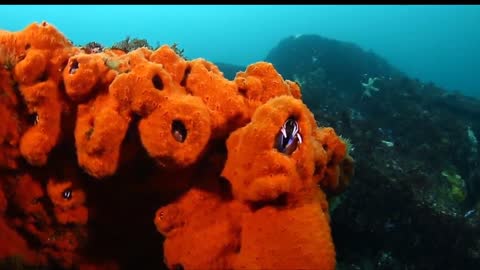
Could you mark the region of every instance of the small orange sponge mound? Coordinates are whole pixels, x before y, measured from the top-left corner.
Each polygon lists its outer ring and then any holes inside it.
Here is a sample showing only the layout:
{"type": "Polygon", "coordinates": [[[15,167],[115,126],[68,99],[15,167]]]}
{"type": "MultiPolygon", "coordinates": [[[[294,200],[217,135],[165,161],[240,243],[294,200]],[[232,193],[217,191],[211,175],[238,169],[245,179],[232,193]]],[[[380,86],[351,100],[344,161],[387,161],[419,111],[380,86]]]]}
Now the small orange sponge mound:
{"type": "Polygon", "coordinates": [[[316,126],[313,116],[308,109],[300,100],[285,95],[271,99],[259,107],[248,125],[235,131],[227,141],[228,155],[223,174],[231,183],[234,197],[244,201],[256,210],[243,216],[242,223],[241,249],[235,262],[236,269],[276,269],[280,268],[295,269],[335,269],[335,252],[330,233],[327,215],[321,207],[325,202],[325,197],[317,185],[318,180],[314,179],[317,164],[325,164],[327,160],[317,161],[328,156],[315,153],[324,149],[312,147],[316,140],[314,134],[316,126]]]}
{"type": "Polygon", "coordinates": [[[348,155],[345,143],[331,127],[318,127],[313,115],[303,102],[299,86],[292,81],[284,80],[271,63],[259,62],[249,66],[232,80],[227,80],[216,65],[204,59],[186,60],[171,47],[165,45],[153,50],[143,47],[127,52],[118,49],[86,48],[76,47],[53,26],[44,22],[32,24],[20,32],[0,31],[0,200],[0,261],[19,257],[24,265],[66,269],[125,269],[134,266],[145,268],[142,262],[175,269],[335,269],[335,250],[331,235],[326,192],[336,194],[344,190],[353,175],[353,159],[348,155]],[[156,244],[151,235],[161,237],[156,244]],[[160,256],[161,243],[165,254],[160,256]]]}
{"type": "Polygon", "coordinates": [[[241,249],[233,265],[235,269],[312,269],[335,270],[335,251],[331,236],[328,221],[321,207],[321,201],[315,200],[297,207],[265,207],[257,211],[244,216],[242,225],[241,249]]]}
{"type": "Polygon", "coordinates": [[[185,167],[192,165],[205,150],[211,133],[211,124],[208,109],[199,97],[185,95],[174,99],[170,99],[163,102],[161,107],[152,112],[149,116],[141,120],[138,127],[142,143],[149,155],[157,161],[161,166],[166,168],[185,167]]]}
{"type": "Polygon", "coordinates": [[[304,104],[299,100],[289,96],[281,96],[270,100],[265,104],[259,107],[255,112],[250,123],[244,127],[233,132],[227,141],[228,155],[223,174],[231,182],[234,195],[240,199],[249,201],[274,200],[283,194],[301,192],[304,188],[305,182],[309,182],[314,170],[314,164],[313,153],[311,145],[314,138],[311,136],[315,123],[313,116],[304,104]]]}

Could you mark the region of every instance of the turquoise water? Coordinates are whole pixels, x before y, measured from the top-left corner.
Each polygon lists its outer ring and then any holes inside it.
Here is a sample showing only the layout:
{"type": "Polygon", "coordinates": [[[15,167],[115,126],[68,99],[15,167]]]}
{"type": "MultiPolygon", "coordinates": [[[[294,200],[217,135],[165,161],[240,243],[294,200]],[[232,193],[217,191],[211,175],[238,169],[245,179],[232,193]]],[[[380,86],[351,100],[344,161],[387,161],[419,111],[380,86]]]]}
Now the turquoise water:
{"type": "Polygon", "coordinates": [[[347,5],[335,6],[235,6],[229,5],[217,6],[82,6],[68,5],[70,6],[1,6],[0,28],[13,31],[20,30],[31,22],[44,20],[55,25],[76,44],[84,44],[90,41],[96,41],[108,46],[128,36],[148,39],[151,45],[178,43],[188,58],[204,57],[212,61],[242,65],[246,65],[264,59],[269,51],[282,39],[290,35],[303,34],[319,34],[326,37],[355,43],[365,49],[372,50],[406,73],[423,81],[431,81],[449,90],[456,90],[468,95],[480,96],[480,6],[475,5],[467,6],[412,6],[408,5],[398,6],[351,6],[347,5]]]}

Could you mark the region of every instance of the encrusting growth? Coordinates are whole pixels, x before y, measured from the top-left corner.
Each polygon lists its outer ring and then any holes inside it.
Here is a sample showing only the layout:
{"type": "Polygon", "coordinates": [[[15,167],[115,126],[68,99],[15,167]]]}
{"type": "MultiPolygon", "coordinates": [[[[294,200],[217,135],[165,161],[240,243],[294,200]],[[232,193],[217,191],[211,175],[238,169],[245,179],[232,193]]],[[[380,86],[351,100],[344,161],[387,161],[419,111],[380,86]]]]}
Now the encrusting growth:
{"type": "MultiPolygon", "coordinates": [[[[171,269],[335,269],[335,250],[331,235],[326,192],[336,194],[344,190],[353,174],[353,160],[348,154],[345,144],[332,128],[318,127],[312,113],[302,101],[300,88],[296,83],[282,78],[271,63],[259,62],[251,65],[232,80],[226,79],[216,65],[204,59],[185,60],[169,46],[162,46],[153,51],[145,47],[129,51],[75,47],[52,25],[44,22],[32,24],[20,32],[0,31],[0,192],[0,260],[18,256],[25,265],[56,266],[67,269],[119,269],[129,264],[117,251],[122,250],[116,242],[99,252],[89,252],[90,243],[109,233],[115,235],[141,223],[135,218],[115,218],[141,212],[164,238],[164,254],[156,259],[171,269]],[[112,214],[102,218],[99,212],[112,214]]],[[[137,238],[147,237],[150,226],[133,231],[137,238]]],[[[123,247],[133,252],[139,247],[123,247]]],[[[152,248],[148,252],[162,252],[152,248]]]]}

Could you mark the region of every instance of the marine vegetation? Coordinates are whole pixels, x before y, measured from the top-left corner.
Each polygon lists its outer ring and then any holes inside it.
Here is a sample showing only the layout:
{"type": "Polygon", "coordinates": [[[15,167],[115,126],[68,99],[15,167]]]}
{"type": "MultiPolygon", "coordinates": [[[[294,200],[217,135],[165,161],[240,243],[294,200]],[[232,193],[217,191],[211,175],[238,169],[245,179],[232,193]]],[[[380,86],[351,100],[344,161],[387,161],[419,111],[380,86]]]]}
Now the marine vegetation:
{"type": "Polygon", "coordinates": [[[145,39],[140,39],[136,38],[130,39],[132,38],[128,35],[125,39],[115,43],[112,45],[111,49],[114,49],[121,50],[127,53],[140,48],[144,47],[150,49],[154,49],[149,44],[147,40],[145,39]]]}
{"type": "Polygon", "coordinates": [[[90,42],[83,46],[83,50],[87,53],[99,53],[104,51],[104,46],[97,42],[90,42]]]}
{"type": "Polygon", "coordinates": [[[172,48],[177,55],[186,60],[189,60],[185,57],[184,53],[184,49],[181,49],[178,45],[177,43],[173,43],[170,47],[172,48]]]}
{"type": "Polygon", "coordinates": [[[480,100],[447,91],[430,82],[424,82],[407,76],[370,51],[365,51],[356,45],[315,35],[302,35],[283,39],[270,52],[265,60],[272,63],[285,79],[297,79],[302,82],[302,99],[313,112],[320,126],[334,127],[336,133],[349,140],[354,149],[351,154],[355,159],[355,177],[348,189],[338,197],[329,198],[332,221],[332,233],[337,253],[337,268],[341,270],[372,269],[399,270],[480,269],[480,153],[477,139],[480,133],[480,100]]]}

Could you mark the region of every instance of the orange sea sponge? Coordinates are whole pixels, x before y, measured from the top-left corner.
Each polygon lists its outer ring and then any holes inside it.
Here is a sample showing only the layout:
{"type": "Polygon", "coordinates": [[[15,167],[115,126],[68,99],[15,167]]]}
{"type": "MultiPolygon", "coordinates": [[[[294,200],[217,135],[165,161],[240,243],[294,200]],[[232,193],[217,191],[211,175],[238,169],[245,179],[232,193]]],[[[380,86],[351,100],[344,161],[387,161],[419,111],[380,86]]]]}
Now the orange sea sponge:
{"type": "Polygon", "coordinates": [[[189,190],[179,201],[161,208],[157,211],[155,221],[157,228],[166,238],[164,245],[164,254],[167,266],[171,269],[178,267],[185,269],[232,269],[232,260],[240,248],[241,221],[242,213],[248,211],[247,206],[235,201],[226,200],[213,190],[219,187],[214,179],[203,188],[197,186],[189,190]]]}
{"type": "MultiPolygon", "coordinates": [[[[261,62],[250,65],[245,72],[239,72],[233,81],[226,79],[216,65],[203,59],[185,60],[167,45],[153,51],[145,47],[128,52],[112,49],[93,53],[74,46],[54,27],[45,22],[31,25],[19,32],[0,31],[0,191],[0,259],[21,255],[27,264],[66,269],[119,269],[140,264],[150,254],[157,255],[161,248],[147,242],[160,234],[164,236],[164,261],[170,269],[267,269],[290,268],[331,270],[335,268],[335,251],[330,233],[327,195],[323,191],[336,194],[345,188],[353,174],[353,159],[348,155],[345,144],[332,128],[318,128],[313,115],[302,101],[299,85],[283,79],[271,63],[261,62]],[[130,245],[130,241],[141,243],[142,249],[130,245]],[[110,178],[93,182],[93,178],[110,178]]],[[[161,263],[162,257],[152,256],[151,261],[161,263]]]]}
{"type": "Polygon", "coordinates": [[[63,172],[63,179],[56,177],[50,177],[47,184],[47,193],[54,207],[54,212],[57,222],[63,224],[86,225],[88,218],[88,210],[85,205],[86,201],[86,195],[81,183],[74,172],[74,168],[66,168],[63,172]]]}
{"type": "Polygon", "coordinates": [[[335,269],[335,251],[330,232],[329,222],[318,200],[314,200],[299,206],[280,208],[269,206],[264,207],[243,217],[242,221],[241,246],[238,256],[235,260],[233,269],[314,269],[331,270],[335,269]]]}
{"type": "Polygon", "coordinates": [[[121,114],[118,101],[110,96],[105,94],[100,94],[94,99],[87,103],[78,106],[77,115],[77,120],[75,130],[75,141],[77,152],[78,163],[86,172],[95,177],[100,178],[113,175],[118,167],[120,158],[121,144],[126,134],[131,117],[125,113],[121,114]]]}
{"type": "MultiPolygon", "coordinates": [[[[129,114],[135,113],[140,116],[145,116],[149,114],[160,105],[162,101],[169,99],[171,95],[181,94],[185,94],[185,92],[178,83],[174,81],[171,75],[164,69],[162,65],[150,62],[139,56],[135,56],[137,63],[131,65],[132,70],[127,73],[123,73],[117,76],[110,86],[109,90],[109,94],[117,99],[120,106],[120,110],[129,114]]],[[[131,52],[134,57],[137,51],[131,52]]]]}
{"type": "Polygon", "coordinates": [[[92,176],[99,178],[113,175],[119,164],[122,143],[132,119],[135,115],[145,117],[149,115],[163,103],[167,102],[170,95],[184,94],[181,87],[173,81],[171,76],[160,64],[150,63],[144,58],[146,53],[139,49],[132,53],[131,72],[119,74],[113,81],[109,87],[108,92],[99,93],[95,99],[78,106],[77,119],[78,117],[75,133],[78,160],[80,165],[92,176]]]}
{"type": "Polygon", "coordinates": [[[53,173],[45,171],[32,174],[24,174],[16,176],[10,176],[4,179],[4,185],[7,190],[12,190],[11,200],[9,206],[10,212],[15,211],[18,215],[5,214],[0,219],[0,226],[4,226],[5,232],[5,238],[0,237],[0,244],[10,246],[5,250],[0,250],[0,258],[7,256],[22,256],[27,265],[44,265],[49,261],[64,268],[70,268],[79,262],[81,256],[78,250],[86,237],[86,223],[87,213],[84,205],[85,195],[79,190],[72,187],[73,191],[78,193],[70,195],[73,202],[62,201],[58,192],[68,180],[61,184],[51,179],[46,188],[43,183],[45,175],[56,175],[60,172],[53,173]],[[53,204],[53,209],[48,208],[53,204]]]}
{"type": "Polygon", "coordinates": [[[61,125],[61,111],[62,111],[59,91],[58,87],[54,81],[49,80],[38,83],[31,86],[20,86],[20,90],[24,98],[30,113],[33,114],[35,119],[33,124],[23,135],[20,142],[20,150],[23,156],[30,164],[38,166],[44,165],[48,159],[48,155],[53,148],[57,143],[59,138],[61,125]]]}
{"type": "Polygon", "coordinates": [[[80,54],[71,57],[68,61],[67,67],[63,70],[63,79],[65,86],[65,90],[66,92],[72,100],[83,100],[95,90],[106,89],[111,81],[116,77],[116,71],[109,68],[106,64],[106,58],[101,54],[80,54]]]}
{"type": "MultiPolygon", "coordinates": [[[[71,45],[65,37],[53,27],[45,22],[41,24],[33,24],[22,31],[14,33],[0,33],[0,39],[5,51],[3,59],[4,64],[13,66],[13,77],[25,101],[29,113],[36,119],[33,124],[23,135],[20,142],[20,151],[23,156],[30,164],[38,166],[44,165],[47,161],[49,153],[56,144],[59,136],[61,115],[62,110],[59,91],[60,73],[73,51],[71,45]]],[[[2,76],[2,84],[8,79],[2,76]]]]}
{"type": "Polygon", "coordinates": [[[34,223],[37,222],[42,225],[45,224],[50,224],[51,222],[50,218],[42,202],[44,201],[45,193],[39,180],[35,178],[30,174],[23,174],[15,177],[15,182],[13,185],[14,191],[14,195],[11,202],[14,206],[20,210],[24,215],[25,221],[34,223]]]}
{"type": "Polygon", "coordinates": [[[285,95],[271,99],[256,110],[249,124],[233,132],[227,140],[227,159],[222,174],[225,178],[216,179],[213,175],[205,178],[200,176],[191,189],[176,201],[158,210],[155,221],[158,231],[165,235],[165,260],[171,269],[178,267],[185,269],[277,269],[285,267],[289,269],[335,269],[335,250],[330,233],[328,209],[328,204],[324,193],[317,185],[320,176],[317,171],[326,171],[327,154],[316,137],[316,123],[311,113],[299,99],[285,95]],[[219,239],[215,241],[204,241],[204,239],[219,239]]]}
{"type": "Polygon", "coordinates": [[[29,47],[47,50],[63,49],[72,45],[68,39],[52,25],[44,21],[40,23],[35,23],[31,24],[21,31],[16,33],[18,36],[18,40],[14,42],[20,49],[22,48],[29,47]]]}
{"type": "Polygon", "coordinates": [[[79,245],[77,238],[74,232],[70,231],[65,231],[58,234],[51,236],[50,240],[47,245],[43,248],[42,253],[49,257],[50,260],[54,260],[56,264],[62,267],[67,269],[72,268],[74,264],[78,264],[79,259],[79,254],[75,252],[79,245]]]}
{"type": "Polygon", "coordinates": [[[238,91],[236,84],[224,78],[217,66],[203,59],[197,59],[189,62],[189,66],[187,68],[187,72],[185,86],[186,91],[192,95],[200,97],[209,109],[212,126],[212,138],[224,138],[228,133],[248,122],[244,100],[238,91]]]}
{"type": "Polygon", "coordinates": [[[190,67],[187,71],[188,64],[186,60],[185,60],[175,53],[175,51],[171,48],[169,46],[163,45],[151,54],[149,60],[156,63],[162,64],[163,68],[172,76],[172,80],[179,84],[183,84],[184,87],[186,77],[191,70],[190,67]]]}
{"type": "Polygon", "coordinates": [[[311,113],[301,101],[289,96],[281,96],[271,99],[257,108],[249,124],[232,133],[227,141],[228,157],[222,174],[231,182],[234,197],[248,203],[255,211],[244,215],[242,219],[242,229],[241,248],[234,262],[234,269],[275,269],[284,267],[288,268],[315,269],[335,269],[335,251],[330,233],[328,210],[328,205],[324,192],[317,187],[315,178],[327,163],[327,154],[324,149],[318,146],[319,142],[316,137],[316,123],[311,113]]]}
{"type": "Polygon", "coordinates": [[[16,81],[21,84],[30,85],[41,78],[41,77],[46,70],[47,64],[47,56],[43,50],[35,49],[32,48],[27,50],[24,58],[15,65],[14,69],[14,73],[16,81]]]}
{"type": "Polygon", "coordinates": [[[4,193],[1,187],[0,190],[0,214],[4,214],[5,210],[6,212],[7,207],[7,203],[8,203],[4,193]]]}
{"type": "Polygon", "coordinates": [[[47,261],[49,256],[45,253],[46,249],[54,245],[52,236],[54,236],[56,231],[52,221],[52,218],[49,214],[47,206],[48,203],[45,196],[45,192],[42,187],[38,179],[34,178],[30,175],[23,175],[20,179],[15,191],[15,197],[12,202],[13,209],[17,209],[20,214],[12,220],[12,224],[18,231],[22,232],[22,236],[29,240],[28,243],[30,247],[34,242],[42,243],[42,246],[34,248],[34,244],[31,248],[40,256],[42,261],[47,261]]]}
{"type": "Polygon", "coordinates": [[[238,91],[246,98],[246,105],[248,109],[248,115],[251,117],[258,106],[263,104],[272,98],[283,95],[290,95],[296,98],[301,98],[301,94],[299,86],[294,82],[287,80],[285,82],[279,73],[275,69],[271,63],[263,62],[258,62],[248,66],[245,72],[238,72],[235,78],[235,82],[238,87],[238,91]]]}
{"type": "Polygon", "coordinates": [[[318,128],[315,132],[315,139],[321,144],[327,155],[327,165],[319,185],[325,190],[332,194],[337,194],[341,192],[345,189],[354,173],[354,161],[352,157],[348,155],[346,143],[339,137],[338,137],[333,129],[328,127],[326,128],[318,128]]]}
{"type": "Polygon", "coordinates": [[[5,219],[0,218],[0,261],[9,258],[13,258],[21,256],[24,264],[29,265],[40,265],[41,261],[40,257],[32,250],[28,246],[27,242],[17,231],[10,227],[5,219]]]}
{"type": "MultiPolygon", "coordinates": [[[[45,22],[40,23],[35,23],[31,24],[21,31],[16,32],[0,31],[0,61],[7,67],[14,67],[17,69],[16,74],[20,78],[24,78],[31,82],[31,78],[27,78],[19,71],[23,70],[31,74],[40,74],[45,71],[54,81],[60,77],[59,68],[68,58],[72,52],[72,45],[55,27],[45,22]],[[36,71],[34,63],[43,63],[36,71]],[[28,60],[20,64],[26,57],[28,60]],[[21,66],[16,67],[17,63],[21,66]],[[43,52],[42,54],[38,50],[43,52]]],[[[60,70],[64,69],[61,66],[60,70]]]]}
{"type": "Polygon", "coordinates": [[[311,146],[313,140],[312,131],[315,126],[315,121],[312,114],[301,101],[289,96],[282,96],[272,99],[257,109],[248,125],[233,132],[227,141],[228,157],[222,175],[231,182],[234,195],[239,199],[251,201],[273,200],[286,193],[294,194],[299,192],[308,185],[313,186],[310,182],[315,169],[314,153],[311,146]]]}
{"type": "Polygon", "coordinates": [[[335,252],[330,233],[329,221],[324,208],[326,201],[322,191],[317,189],[317,194],[310,202],[295,206],[283,205],[266,205],[257,209],[252,209],[251,205],[243,203],[225,195],[224,191],[214,191],[220,186],[220,182],[214,181],[203,182],[205,186],[197,186],[189,190],[180,200],[159,209],[156,214],[155,223],[159,232],[165,235],[164,254],[166,263],[170,269],[182,268],[187,269],[322,269],[330,270],[335,268],[335,252]]]}
{"type": "Polygon", "coordinates": [[[22,123],[21,125],[21,120],[17,113],[18,101],[13,88],[13,82],[9,77],[7,71],[0,69],[0,119],[2,119],[2,123],[0,126],[0,168],[10,169],[14,169],[18,168],[20,153],[18,147],[20,140],[22,123]]]}
{"type": "Polygon", "coordinates": [[[8,204],[7,197],[5,193],[1,187],[5,187],[7,180],[6,178],[0,178],[0,237],[0,261],[10,257],[16,257],[21,256],[21,257],[25,264],[30,265],[40,264],[41,257],[35,254],[34,250],[29,247],[28,243],[15,229],[15,227],[10,224],[9,220],[6,216],[6,212],[8,204]]]}
{"type": "Polygon", "coordinates": [[[209,113],[207,108],[199,97],[186,96],[179,96],[174,99],[165,100],[159,107],[148,116],[141,120],[138,127],[142,143],[149,155],[153,158],[164,168],[168,168],[185,167],[191,165],[199,159],[200,155],[204,152],[211,135],[211,126],[209,113]]]}

